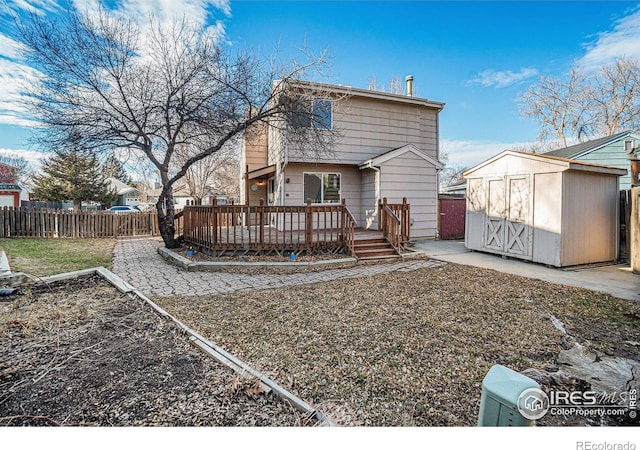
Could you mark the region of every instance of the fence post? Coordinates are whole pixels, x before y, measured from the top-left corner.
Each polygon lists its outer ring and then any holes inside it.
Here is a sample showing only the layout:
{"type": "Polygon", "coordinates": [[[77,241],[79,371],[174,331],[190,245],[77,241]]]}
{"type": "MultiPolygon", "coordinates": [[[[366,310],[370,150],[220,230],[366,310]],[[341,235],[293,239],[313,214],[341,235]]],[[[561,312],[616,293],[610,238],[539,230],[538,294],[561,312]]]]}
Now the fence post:
{"type": "Polygon", "coordinates": [[[631,235],[630,255],[629,259],[633,272],[640,273],[640,187],[635,187],[631,189],[631,204],[630,237],[631,235]]]}
{"type": "Polygon", "coordinates": [[[305,210],[305,241],[307,249],[311,249],[311,246],[313,238],[313,219],[311,207],[311,199],[307,199],[307,202],[305,210]]]}
{"type": "Polygon", "coordinates": [[[381,212],[381,229],[384,230],[386,229],[386,214],[382,213],[382,211],[387,205],[387,197],[383,198],[380,210],[381,212]]]}

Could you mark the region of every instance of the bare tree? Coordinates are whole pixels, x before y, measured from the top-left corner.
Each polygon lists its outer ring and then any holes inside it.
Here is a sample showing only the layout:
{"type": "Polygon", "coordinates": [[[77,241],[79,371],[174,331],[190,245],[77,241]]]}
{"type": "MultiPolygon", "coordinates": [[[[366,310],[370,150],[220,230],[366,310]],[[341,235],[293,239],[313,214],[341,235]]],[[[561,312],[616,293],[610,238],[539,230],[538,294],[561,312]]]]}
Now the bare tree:
{"type": "Polygon", "coordinates": [[[600,134],[611,135],[626,129],[636,128],[640,122],[640,69],[636,61],[624,58],[620,58],[611,64],[602,67],[599,76],[595,79],[594,88],[594,101],[597,107],[597,129],[600,134]]]}
{"type": "Polygon", "coordinates": [[[401,79],[396,76],[391,76],[387,85],[381,84],[378,83],[376,76],[373,76],[369,79],[367,89],[369,90],[382,92],[386,92],[394,94],[405,95],[405,86],[401,80],[401,79]]]}
{"type": "MultiPolygon", "coordinates": [[[[191,165],[186,172],[183,180],[190,196],[199,204],[203,198],[209,195],[212,189],[236,199],[239,189],[238,174],[240,169],[236,149],[231,146],[211,155],[191,165]]],[[[196,149],[183,149],[177,160],[179,167],[200,150],[196,149]]]]}
{"type": "Polygon", "coordinates": [[[532,118],[538,122],[540,126],[539,141],[557,140],[565,147],[570,139],[583,140],[589,135],[593,121],[591,112],[593,108],[593,102],[588,83],[588,78],[576,69],[572,69],[566,81],[551,77],[542,77],[520,97],[522,115],[527,118],[532,118]]]}
{"type": "Polygon", "coordinates": [[[0,163],[8,165],[15,169],[15,182],[19,185],[24,188],[31,188],[32,186],[33,168],[30,162],[24,158],[20,157],[12,157],[4,155],[0,155],[0,163]]]}
{"type": "Polygon", "coordinates": [[[524,117],[533,119],[539,123],[540,131],[539,139],[541,143],[556,141],[560,146],[567,146],[569,141],[581,142],[598,136],[611,135],[629,129],[637,129],[640,125],[640,68],[634,59],[620,58],[611,64],[603,66],[599,72],[588,75],[581,72],[578,68],[574,67],[564,79],[552,77],[542,77],[525,92],[519,99],[521,106],[520,111],[524,117]]]}
{"type": "Polygon", "coordinates": [[[310,97],[322,92],[296,91],[296,83],[325,64],[324,54],[309,59],[303,64],[292,62],[288,64],[265,63],[250,54],[229,55],[212,33],[183,19],[162,24],[153,20],[145,35],[135,23],[104,9],[90,17],[71,7],[54,20],[34,14],[24,18],[16,18],[17,39],[25,48],[27,61],[44,76],[31,88],[29,106],[35,118],[43,124],[43,141],[55,148],[67,147],[89,149],[93,152],[111,151],[115,148],[144,156],[157,171],[162,190],[156,205],[161,235],[167,248],[177,247],[174,224],[173,187],[195,164],[227,148],[253,124],[264,123],[287,130],[288,135],[307,143],[309,151],[320,151],[327,148],[332,138],[332,132],[320,132],[303,124],[318,120],[309,104],[310,97]],[[186,160],[176,163],[183,148],[196,149],[186,160]],[[309,121],[300,120],[305,115],[309,121]]]}

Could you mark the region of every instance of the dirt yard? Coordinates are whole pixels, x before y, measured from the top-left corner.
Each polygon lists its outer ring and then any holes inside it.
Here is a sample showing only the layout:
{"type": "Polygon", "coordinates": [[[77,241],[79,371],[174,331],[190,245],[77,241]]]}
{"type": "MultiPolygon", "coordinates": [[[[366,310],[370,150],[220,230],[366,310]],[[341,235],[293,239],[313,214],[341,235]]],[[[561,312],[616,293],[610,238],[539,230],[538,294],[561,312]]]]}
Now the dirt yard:
{"type": "Polygon", "coordinates": [[[308,424],[294,409],[269,394],[265,394],[255,382],[246,380],[191,346],[173,323],[159,316],[145,303],[122,294],[98,276],[53,285],[22,289],[20,295],[0,298],[0,425],[21,426],[35,425],[166,426],[291,426],[308,424]]]}
{"type": "MultiPolygon", "coordinates": [[[[518,371],[530,368],[556,371],[555,358],[571,338],[601,354],[640,359],[640,308],[637,304],[586,290],[561,286],[487,270],[450,264],[445,267],[342,281],[221,296],[156,299],[161,305],[204,335],[320,409],[338,425],[395,426],[473,426],[477,423],[482,380],[492,365],[501,364],[518,371]],[[569,338],[552,325],[550,313],[565,323],[569,338]]],[[[538,425],[578,425],[597,424],[582,420],[561,420],[544,417],[538,425]]]]}

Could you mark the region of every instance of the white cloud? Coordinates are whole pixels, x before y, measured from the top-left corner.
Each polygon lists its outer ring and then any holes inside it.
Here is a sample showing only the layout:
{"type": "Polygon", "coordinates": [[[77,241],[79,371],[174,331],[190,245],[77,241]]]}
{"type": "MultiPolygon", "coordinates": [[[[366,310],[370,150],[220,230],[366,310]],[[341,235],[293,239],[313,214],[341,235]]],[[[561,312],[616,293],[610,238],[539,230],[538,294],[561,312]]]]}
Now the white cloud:
{"type": "MultiPolygon", "coordinates": [[[[160,22],[166,22],[176,17],[180,18],[185,17],[200,26],[206,27],[206,32],[217,38],[222,38],[225,34],[224,24],[219,20],[215,20],[215,10],[229,16],[231,12],[229,0],[123,0],[108,3],[112,10],[141,24],[142,36],[150,35],[145,31],[151,14],[160,22]]],[[[25,108],[20,99],[25,86],[29,81],[39,78],[41,74],[23,63],[21,45],[4,33],[0,32],[0,124],[7,124],[31,127],[37,125],[29,117],[25,108]]],[[[55,0],[9,0],[6,5],[14,12],[25,11],[42,14],[56,12],[60,8],[55,0]]],[[[100,0],[73,0],[75,6],[82,12],[90,15],[96,13],[104,2],[100,0]]],[[[142,43],[141,48],[147,47],[142,43]]]]}
{"type": "Polygon", "coordinates": [[[486,141],[460,140],[441,139],[440,146],[441,153],[446,153],[448,156],[448,165],[453,166],[467,167],[470,168],[508,149],[521,148],[525,148],[532,143],[528,142],[508,142],[486,141]]]}
{"type": "Polygon", "coordinates": [[[38,166],[42,160],[46,155],[43,153],[35,151],[22,149],[14,149],[0,148],[0,155],[8,157],[17,158],[23,158],[37,166],[38,166]]]}
{"type": "Polygon", "coordinates": [[[502,71],[498,71],[491,69],[484,70],[478,74],[472,79],[468,81],[468,84],[479,84],[486,87],[492,87],[503,88],[523,81],[539,74],[538,70],[534,68],[521,68],[519,72],[514,72],[510,70],[502,71]]]}
{"type": "Polygon", "coordinates": [[[17,9],[26,11],[32,13],[42,14],[54,11],[58,8],[58,3],[54,0],[9,0],[7,6],[12,9],[17,9]]]}
{"type": "Polygon", "coordinates": [[[598,34],[594,41],[586,45],[586,53],[577,61],[578,65],[583,67],[586,70],[593,70],[610,63],[618,57],[627,57],[640,60],[640,9],[636,7],[633,12],[615,22],[612,29],[598,34]]]}

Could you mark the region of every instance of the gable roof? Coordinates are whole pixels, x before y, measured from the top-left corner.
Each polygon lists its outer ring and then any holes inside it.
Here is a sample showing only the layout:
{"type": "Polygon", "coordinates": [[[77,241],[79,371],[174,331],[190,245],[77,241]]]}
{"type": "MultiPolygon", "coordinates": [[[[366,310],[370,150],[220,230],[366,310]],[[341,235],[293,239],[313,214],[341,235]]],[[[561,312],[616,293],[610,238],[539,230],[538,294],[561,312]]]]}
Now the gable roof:
{"type": "MultiPolygon", "coordinates": [[[[323,92],[354,97],[362,97],[371,99],[396,102],[434,108],[439,111],[444,108],[445,103],[431,100],[424,98],[400,94],[395,94],[366,89],[356,88],[350,86],[336,85],[298,80],[291,82],[291,86],[295,88],[318,90],[323,92]]],[[[280,80],[275,80],[274,84],[276,87],[280,80]]]]}
{"type": "Polygon", "coordinates": [[[589,153],[610,144],[626,137],[633,133],[632,131],[625,131],[614,135],[607,136],[567,147],[558,149],[544,153],[546,155],[573,159],[584,154],[589,153]]]}
{"type": "Polygon", "coordinates": [[[138,189],[130,186],[113,177],[109,177],[106,181],[107,181],[112,189],[116,191],[117,195],[122,195],[126,194],[130,192],[138,192],[138,189]]]}
{"type": "Polygon", "coordinates": [[[378,166],[392,159],[407,153],[412,153],[433,165],[437,170],[441,170],[445,167],[442,163],[419,150],[419,149],[412,144],[408,144],[403,146],[383,153],[375,157],[365,161],[358,165],[360,169],[369,168],[373,166],[378,166]]]}
{"type": "Polygon", "coordinates": [[[627,170],[621,168],[565,158],[546,154],[537,154],[510,150],[506,150],[468,170],[462,174],[465,179],[474,172],[492,163],[505,156],[514,156],[539,161],[557,166],[558,171],[573,170],[578,171],[602,173],[621,176],[627,174],[627,170]]]}

